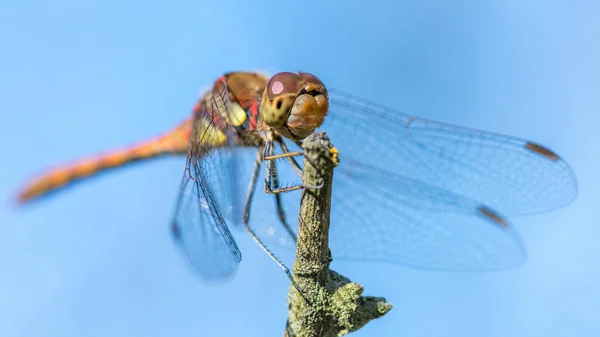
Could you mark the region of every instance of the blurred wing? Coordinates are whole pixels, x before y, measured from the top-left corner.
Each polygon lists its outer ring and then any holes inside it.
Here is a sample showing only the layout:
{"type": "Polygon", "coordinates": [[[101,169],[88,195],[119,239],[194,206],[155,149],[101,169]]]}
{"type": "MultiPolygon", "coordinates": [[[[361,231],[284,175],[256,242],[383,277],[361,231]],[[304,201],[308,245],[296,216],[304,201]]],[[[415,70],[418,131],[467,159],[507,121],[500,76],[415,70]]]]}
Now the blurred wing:
{"type": "Polygon", "coordinates": [[[333,90],[330,94],[331,105],[330,112],[322,127],[330,136],[335,146],[339,149],[342,160],[340,166],[344,167],[344,157],[360,163],[366,163],[396,174],[414,179],[480,202],[508,215],[524,214],[545,211],[565,205],[575,198],[577,191],[577,184],[574,172],[564,160],[550,150],[526,140],[442,123],[410,116],[387,107],[333,90]]]}
{"type": "Polygon", "coordinates": [[[525,252],[519,236],[510,226],[508,222],[492,209],[473,200],[415,180],[354,162],[346,162],[346,168],[338,166],[334,173],[333,194],[335,198],[331,206],[330,247],[334,258],[381,260],[422,268],[458,270],[488,270],[514,267],[524,263],[525,252]]]}
{"type": "Polygon", "coordinates": [[[240,186],[238,177],[240,168],[238,163],[233,132],[223,127],[227,121],[228,110],[227,93],[225,89],[222,93],[213,95],[212,102],[199,107],[194,120],[194,128],[190,138],[190,144],[187,162],[172,224],[172,232],[174,240],[182,250],[186,261],[202,277],[209,280],[221,280],[233,277],[241,260],[241,253],[227,225],[227,220],[236,220],[240,218],[241,205],[239,195],[240,186]]]}

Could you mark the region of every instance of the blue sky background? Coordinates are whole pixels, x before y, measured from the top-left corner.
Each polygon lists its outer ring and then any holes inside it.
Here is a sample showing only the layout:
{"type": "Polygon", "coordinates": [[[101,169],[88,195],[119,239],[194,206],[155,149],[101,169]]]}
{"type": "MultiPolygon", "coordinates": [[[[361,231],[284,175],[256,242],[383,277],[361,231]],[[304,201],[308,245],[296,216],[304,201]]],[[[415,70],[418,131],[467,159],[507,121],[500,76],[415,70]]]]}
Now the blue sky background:
{"type": "Polygon", "coordinates": [[[234,281],[218,287],[199,282],[188,270],[168,235],[168,225],[184,165],[184,158],[173,158],[140,165],[104,176],[28,208],[15,211],[10,200],[23,181],[46,166],[141,140],[168,129],[187,116],[199,92],[226,70],[305,70],[316,74],[328,85],[425,117],[528,138],[551,147],[566,158],[579,176],[579,198],[568,207],[550,213],[513,219],[527,246],[530,260],[521,268],[507,272],[458,274],[416,270],[387,264],[335,261],[332,267],[364,285],[368,294],[384,296],[396,306],[386,317],[371,323],[354,336],[597,336],[600,331],[600,228],[597,217],[600,155],[599,111],[600,69],[600,3],[593,1],[347,1],[341,2],[227,1],[20,1],[0,1],[0,139],[3,153],[0,184],[0,336],[280,336],[286,320],[287,278],[245,234],[236,237],[245,257],[234,281]]]}

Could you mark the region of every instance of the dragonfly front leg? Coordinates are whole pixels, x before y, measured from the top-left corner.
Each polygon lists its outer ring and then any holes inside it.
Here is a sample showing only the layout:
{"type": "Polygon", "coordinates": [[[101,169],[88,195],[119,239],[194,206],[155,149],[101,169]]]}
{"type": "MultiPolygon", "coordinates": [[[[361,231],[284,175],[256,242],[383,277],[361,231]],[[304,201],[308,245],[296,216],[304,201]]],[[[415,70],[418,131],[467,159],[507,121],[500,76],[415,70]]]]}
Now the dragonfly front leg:
{"type": "MultiPolygon", "coordinates": [[[[293,168],[295,169],[300,178],[304,177],[303,176],[302,172],[302,168],[293,156],[289,156],[288,159],[293,168]]],[[[289,149],[283,139],[280,138],[277,140],[280,145],[282,149],[285,153],[290,153],[289,149]]],[[[298,145],[301,146],[301,144],[298,145]]]]}
{"type": "Polygon", "coordinates": [[[267,162],[264,189],[267,194],[278,194],[292,191],[305,188],[320,188],[324,185],[314,186],[308,186],[300,184],[293,185],[281,188],[278,186],[277,177],[276,159],[290,158],[293,166],[301,177],[301,168],[297,162],[292,157],[304,155],[302,151],[288,152],[286,147],[283,154],[273,155],[273,141],[271,140],[266,143],[263,154],[263,159],[267,162]]]}

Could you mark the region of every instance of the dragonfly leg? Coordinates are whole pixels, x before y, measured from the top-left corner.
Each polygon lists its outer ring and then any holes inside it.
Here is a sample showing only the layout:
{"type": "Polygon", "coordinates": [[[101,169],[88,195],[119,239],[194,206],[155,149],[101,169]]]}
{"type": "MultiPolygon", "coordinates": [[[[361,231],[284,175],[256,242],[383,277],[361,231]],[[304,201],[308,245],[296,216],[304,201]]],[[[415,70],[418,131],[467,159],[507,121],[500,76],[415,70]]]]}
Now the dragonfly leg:
{"type": "MultiPolygon", "coordinates": [[[[302,168],[298,162],[294,157],[290,156],[291,157],[287,157],[290,162],[290,163],[294,168],[300,177],[301,178],[303,178],[303,172],[302,168]]],[[[277,141],[280,145],[283,151],[287,153],[291,152],[282,138],[278,138],[277,141]]],[[[298,141],[294,143],[300,147],[302,147],[302,142],[298,141]]]]}
{"type": "MultiPolygon", "coordinates": [[[[263,160],[262,149],[258,149],[257,156],[252,175],[251,179],[251,183],[248,190],[246,199],[244,207],[244,215],[243,219],[244,223],[249,223],[250,207],[253,196],[260,169],[263,160]]],[[[285,229],[295,242],[297,241],[296,235],[292,229],[287,223],[282,201],[281,196],[278,192],[276,195],[275,193],[276,205],[280,221],[285,229]]],[[[273,180],[275,188],[278,188],[278,181],[276,171],[273,180]]]]}
{"type": "Polygon", "coordinates": [[[291,283],[304,298],[304,291],[298,286],[293,277],[288,267],[285,266],[266,246],[254,232],[250,227],[248,223],[244,223],[244,225],[249,234],[252,238],[263,250],[276,264],[278,264],[281,269],[285,272],[289,279],[291,283]]]}
{"type": "Polygon", "coordinates": [[[294,185],[280,188],[275,186],[274,181],[274,177],[276,174],[276,160],[282,158],[288,157],[289,158],[303,154],[301,151],[289,152],[277,155],[273,155],[273,141],[267,141],[266,145],[263,152],[263,159],[267,162],[264,189],[265,192],[269,194],[275,194],[284,193],[305,188],[321,188],[322,185],[318,186],[294,185]]]}
{"type": "MultiPolygon", "coordinates": [[[[290,157],[287,157],[290,162],[292,166],[296,171],[300,177],[301,179],[302,177],[302,168],[293,156],[288,156],[290,157]]],[[[283,151],[287,153],[290,153],[289,149],[286,144],[282,139],[278,139],[278,143],[279,143],[283,151]]]]}
{"type": "Polygon", "coordinates": [[[281,154],[267,156],[266,155],[264,159],[267,160],[274,160],[282,158],[299,156],[303,155],[303,152],[301,151],[295,151],[293,152],[285,152],[281,154]]]}
{"type": "Polygon", "coordinates": [[[259,148],[257,157],[254,166],[250,182],[249,189],[248,189],[244,206],[243,221],[244,225],[245,224],[249,223],[250,208],[256,185],[259,175],[262,162],[262,157],[261,152],[263,151],[259,148]]]}
{"type": "MultiPolygon", "coordinates": [[[[302,296],[304,297],[302,289],[297,285],[288,267],[285,266],[266,246],[249,225],[250,206],[258,178],[262,161],[262,150],[259,149],[253,171],[251,180],[244,207],[244,215],[243,219],[244,227],[252,238],[263,250],[287,275],[291,283],[302,296]]],[[[293,235],[294,239],[295,235],[293,235]]]]}
{"type": "MultiPolygon", "coordinates": [[[[294,242],[297,242],[297,237],[293,230],[292,229],[288,224],[286,220],[286,217],[285,212],[283,207],[283,203],[281,197],[281,193],[275,193],[274,195],[275,197],[276,205],[280,221],[290,236],[293,238],[294,242]]],[[[273,181],[275,189],[279,188],[278,178],[277,171],[275,171],[273,177],[273,181]]]]}

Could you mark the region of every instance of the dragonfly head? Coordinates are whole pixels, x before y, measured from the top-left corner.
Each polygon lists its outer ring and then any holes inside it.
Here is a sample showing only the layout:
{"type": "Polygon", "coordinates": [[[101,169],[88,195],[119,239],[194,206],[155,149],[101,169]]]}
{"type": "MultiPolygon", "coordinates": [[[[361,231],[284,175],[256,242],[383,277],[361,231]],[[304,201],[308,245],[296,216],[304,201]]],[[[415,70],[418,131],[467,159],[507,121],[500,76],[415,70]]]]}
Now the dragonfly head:
{"type": "Polygon", "coordinates": [[[261,120],[268,126],[285,137],[295,140],[302,140],[314,132],[323,122],[328,110],[328,93],[323,83],[314,75],[307,73],[280,72],[269,79],[261,100],[260,110],[261,120]]]}

